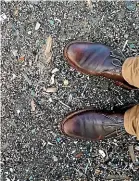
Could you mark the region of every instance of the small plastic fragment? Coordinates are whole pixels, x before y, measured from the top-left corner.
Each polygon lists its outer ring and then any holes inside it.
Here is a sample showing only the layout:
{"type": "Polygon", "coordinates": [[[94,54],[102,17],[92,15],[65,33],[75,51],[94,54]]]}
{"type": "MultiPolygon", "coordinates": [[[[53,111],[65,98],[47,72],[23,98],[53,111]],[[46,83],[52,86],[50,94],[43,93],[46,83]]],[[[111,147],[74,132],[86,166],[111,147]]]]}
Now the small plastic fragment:
{"type": "Polygon", "coordinates": [[[30,175],[29,180],[33,180],[33,177],[31,176],[30,175]]]}
{"type": "Polygon", "coordinates": [[[131,49],[135,49],[135,45],[133,43],[129,43],[129,46],[131,49]]]}
{"type": "Polygon", "coordinates": [[[54,25],[54,21],[52,20],[48,20],[48,22],[52,25],[54,25]]]}
{"type": "Polygon", "coordinates": [[[55,139],[57,140],[56,141],[59,143],[62,139],[59,137],[55,139]]]}
{"type": "Polygon", "coordinates": [[[136,7],[136,2],[128,1],[126,1],[125,4],[126,4],[126,8],[130,11],[135,11],[136,7]]]}
{"type": "Polygon", "coordinates": [[[23,62],[25,60],[25,56],[21,56],[21,58],[20,56],[18,60],[21,62],[23,62]]]}

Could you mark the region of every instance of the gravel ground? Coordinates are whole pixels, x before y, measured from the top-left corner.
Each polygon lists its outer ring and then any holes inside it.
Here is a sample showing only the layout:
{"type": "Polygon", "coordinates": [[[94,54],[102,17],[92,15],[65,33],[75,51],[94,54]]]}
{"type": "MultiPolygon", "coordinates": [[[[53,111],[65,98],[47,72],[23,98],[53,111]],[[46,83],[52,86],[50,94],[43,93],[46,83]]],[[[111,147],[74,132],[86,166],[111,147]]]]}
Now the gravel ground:
{"type": "Polygon", "coordinates": [[[90,2],[80,1],[70,2],[66,1],[60,2],[52,2],[48,1],[42,2],[37,1],[33,2],[17,2],[6,0],[1,2],[2,40],[2,61],[1,65],[2,71],[2,108],[1,112],[2,122],[2,158],[1,162],[2,168],[2,180],[13,181],[86,181],[128,180],[137,181],[139,180],[138,164],[139,160],[139,145],[135,138],[123,132],[123,135],[103,141],[95,142],[76,140],[68,138],[61,134],[59,128],[59,124],[65,116],[74,111],[89,107],[100,110],[120,110],[131,104],[135,104],[139,103],[139,90],[127,91],[115,85],[113,81],[100,77],[91,77],[77,72],[68,65],[64,59],[63,54],[63,49],[66,44],[73,40],[84,40],[94,42],[100,42],[112,47],[112,49],[118,50],[123,57],[133,56],[139,54],[139,5],[136,1],[132,2],[108,2],[104,1],[90,4],[90,2]],[[52,37],[52,53],[52,59],[46,59],[43,49],[52,37]],[[136,159],[134,164],[129,151],[129,147],[133,148],[136,159]],[[49,93],[47,88],[53,87],[53,93],[49,93]]]}

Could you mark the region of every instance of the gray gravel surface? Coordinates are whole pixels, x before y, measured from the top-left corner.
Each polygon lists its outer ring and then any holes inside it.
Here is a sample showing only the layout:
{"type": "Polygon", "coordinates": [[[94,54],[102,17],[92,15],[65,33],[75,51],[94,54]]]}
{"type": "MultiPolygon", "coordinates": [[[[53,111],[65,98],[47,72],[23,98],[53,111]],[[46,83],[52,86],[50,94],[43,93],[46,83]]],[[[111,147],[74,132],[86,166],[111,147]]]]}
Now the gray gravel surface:
{"type": "Polygon", "coordinates": [[[1,61],[2,75],[1,81],[2,87],[2,108],[1,112],[2,122],[2,158],[1,162],[2,168],[2,180],[13,181],[82,181],[131,180],[135,181],[139,180],[138,164],[139,158],[139,146],[135,138],[125,133],[116,138],[103,141],[95,142],[76,140],[68,138],[61,134],[59,128],[59,124],[65,116],[74,111],[89,107],[100,110],[120,110],[130,105],[139,103],[139,90],[129,91],[115,85],[113,81],[100,77],[93,77],[79,73],[70,67],[64,59],[63,54],[63,49],[66,44],[73,40],[82,40],[94,42],[100,42],[112,47],[112,49],[122,52],[124,57],[134,56],[139,53],[139,4],[135,0],[133,4],[129,2],[107,2],[105,1],[89,4],[89,2],[81,1],[70,2],[66,1],[60,2],[48,2],[50,1],[41,2],[37,1],[27,2],[1,1],[2,39],[2,63],[1,61]],[[42,48],[49,36],[53,38],[52,51],[52,59],[50,63],[47,63],[42,52],[42,48]],[[133,163],[128,148],[129,144],[133,146],[136,158],[136,164],[133,163]],[[46,93],[47,87],[56,87],[57,91],[53,93],[46,93]],[[37,21],[40,25],[36,31],[35,28],[37,21]],[[105,154],[103,158],[101,152],[105,154]],[[57,72],[53,73],[54,72],[57,68],[57,72]]]}

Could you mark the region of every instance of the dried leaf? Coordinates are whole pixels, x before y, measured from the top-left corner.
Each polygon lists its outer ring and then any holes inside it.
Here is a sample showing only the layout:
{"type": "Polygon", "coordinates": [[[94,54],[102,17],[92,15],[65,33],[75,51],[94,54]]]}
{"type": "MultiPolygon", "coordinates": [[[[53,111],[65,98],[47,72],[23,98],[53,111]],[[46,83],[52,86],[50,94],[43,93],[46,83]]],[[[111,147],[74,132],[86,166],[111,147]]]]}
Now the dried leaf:
{"type": "Polygon", "coordinates": [[[36,107],[34,100],[32,98],[31,103],[31,111],[35,111],[35,107],[36,107]]]}
{"type": "Polygon", "coordinates": [[[54,93],[58,90],[57,89],[56,87],[49,87],[51,88],[48,88],[47,87],[46,92],[50,93],[54,93]]]}

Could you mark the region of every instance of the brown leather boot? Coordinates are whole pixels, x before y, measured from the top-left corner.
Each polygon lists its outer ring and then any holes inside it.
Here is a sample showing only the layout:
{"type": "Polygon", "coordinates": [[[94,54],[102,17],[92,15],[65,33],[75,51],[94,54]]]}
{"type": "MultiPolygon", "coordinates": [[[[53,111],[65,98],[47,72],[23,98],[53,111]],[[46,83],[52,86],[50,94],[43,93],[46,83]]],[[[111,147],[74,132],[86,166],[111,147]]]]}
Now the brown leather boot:
{"type": "Polygon", "coordinates": [[[61,124],[61,131],[66,135],[75,138],[87,139],[94,140],[99,140],[107,138],[112,138],[110,137],[116,136],[120,133],[122,133],[124,128],[123,123],[124,115],[122,114],[118,114],[108,113],[98,112],[90,110],[83,110],[73,113],[64,119],[61,124]]]}
{"type": "Polygon", "coordinates": [[[117,81],[117,85],[130,89],[135,88],[131,86],[124,80],[124,79],[122,75],[122,64],[121,59],[123,58],[113,53],[111,49],[107,46],[99,43],[81,42],[75,41],[70,43],[65,47],[64,51],[64,55],[70,65],[79,71],[86,74],[94,75],[103,76],[107,78],[113,79],[113,80],[117,81]]]}

